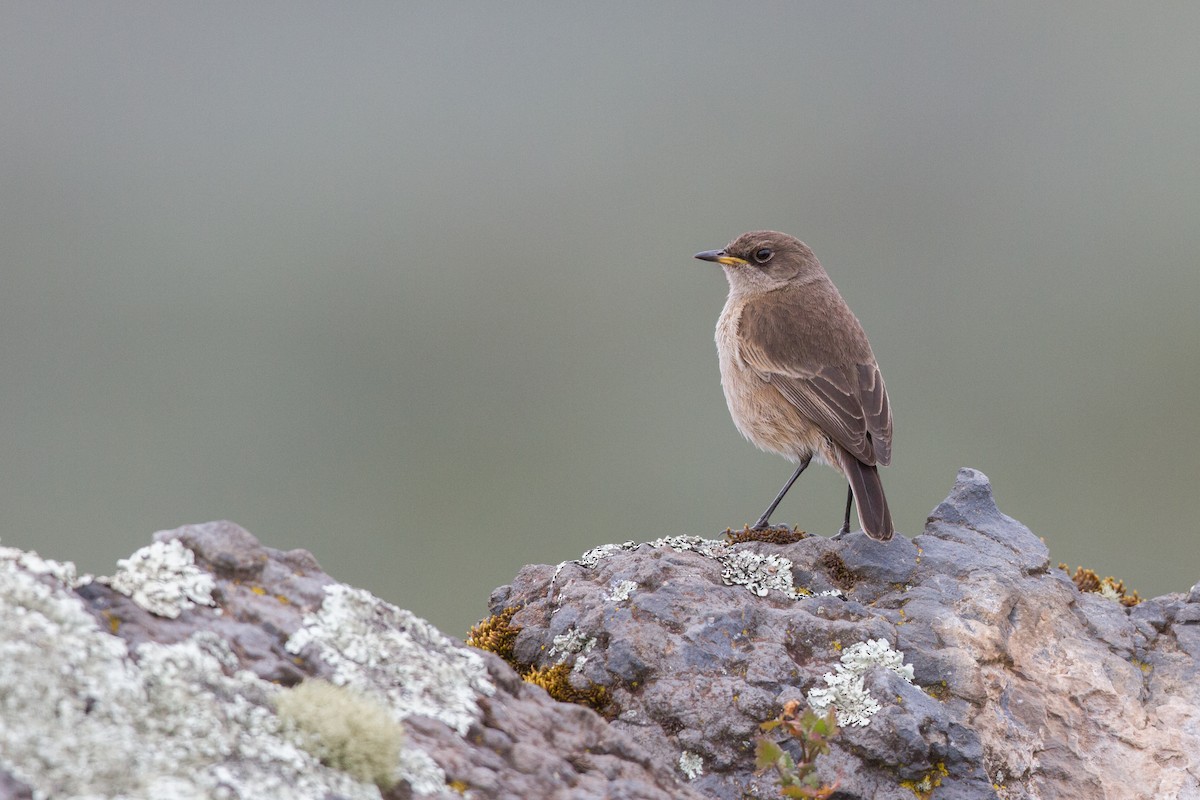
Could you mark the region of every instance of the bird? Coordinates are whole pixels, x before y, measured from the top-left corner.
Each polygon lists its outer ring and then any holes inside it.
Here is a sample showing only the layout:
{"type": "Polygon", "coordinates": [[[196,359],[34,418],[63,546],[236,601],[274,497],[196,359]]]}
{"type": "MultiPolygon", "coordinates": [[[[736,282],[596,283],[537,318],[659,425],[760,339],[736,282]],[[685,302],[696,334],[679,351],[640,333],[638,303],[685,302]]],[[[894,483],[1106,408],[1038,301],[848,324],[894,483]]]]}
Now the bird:
{"type": "Polygon", "coordinates": [[[730,290],[717,324],[715,335],[723,390],[733,422],[743,436],[764,451],[777,453],[798,466],[751,530],[768,530],[770,516],[813,459],[837,469],[849,485],[842,534],[849,533],[851,505],[856,505],[861,529],[874,540],[888,541],[895,531],[877,467],[890,464],[893,428],[890,404],[883,378],[865,332],[811,249],[793,236],[775,231],[753,231],[736,237],[722,249],[699,252],[694,258],[722,265],[730,290]]]}

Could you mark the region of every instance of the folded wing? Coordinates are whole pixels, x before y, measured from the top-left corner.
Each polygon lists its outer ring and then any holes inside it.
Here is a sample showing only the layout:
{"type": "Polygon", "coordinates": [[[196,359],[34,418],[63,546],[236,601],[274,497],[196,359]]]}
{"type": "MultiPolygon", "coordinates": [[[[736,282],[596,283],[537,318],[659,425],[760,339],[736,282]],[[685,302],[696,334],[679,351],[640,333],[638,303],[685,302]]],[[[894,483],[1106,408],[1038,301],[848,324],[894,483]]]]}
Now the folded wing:
{"type": "MultiPolygon", "coordinates": [[[[739,352],[744,361],[842,448],[866,465],[888,465],[891,457],[892,416],[884,382],[861,327],[830,283],[829,292],[821,298],[821,314],[810,308],[798,308],[796,314],[766,314],[753,302],[744,308],[739,323],[739,352]],[[852,336],[829,337],[828,317],[840,318],[839,330],[851,332],[852,336]],[[777,329],[779,319],[801,320],[796,330],[784,332],[777,329]],[[819,329],[814,326],[821,319],[828,321],[819,329]]],[[[811,288],[807,297],[783,298],[785,302],[812,304],[811,288]]]]}

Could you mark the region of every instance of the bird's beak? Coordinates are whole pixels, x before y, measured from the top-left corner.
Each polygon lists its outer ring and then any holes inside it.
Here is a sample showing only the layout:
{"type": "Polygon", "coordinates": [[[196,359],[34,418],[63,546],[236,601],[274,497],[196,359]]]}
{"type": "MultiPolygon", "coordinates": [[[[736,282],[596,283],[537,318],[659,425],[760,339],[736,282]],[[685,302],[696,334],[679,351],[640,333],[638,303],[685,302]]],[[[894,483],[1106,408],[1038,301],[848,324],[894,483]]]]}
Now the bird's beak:
{"type": "Polygon", "coordinates": [[[746,266],[749,262],[739,258],[727,255],[724,250],[710,250],[697,253],[694,257],[697,259],[714,262],[730,266],[746,266]]]}

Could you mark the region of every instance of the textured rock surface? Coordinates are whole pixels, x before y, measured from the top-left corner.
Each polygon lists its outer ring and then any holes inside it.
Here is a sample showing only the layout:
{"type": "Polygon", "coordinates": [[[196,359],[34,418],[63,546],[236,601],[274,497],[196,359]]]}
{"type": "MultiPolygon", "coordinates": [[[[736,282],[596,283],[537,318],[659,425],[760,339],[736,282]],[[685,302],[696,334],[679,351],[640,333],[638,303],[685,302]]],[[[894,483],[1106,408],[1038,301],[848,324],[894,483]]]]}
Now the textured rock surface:
{"type": "Polygon", "coordinates": [[[0,799],[33,797],[252,798],[461,798],[697,798],[664,766],[654,763],[589,709],[555,702],[495,656],[464,647],[409,613],[330,579],[306,551],[272,551],[236,525],[220,521],[156,534],[156,542],[125,561],[112,579],[76,579],[73,567],[0,547],[0,799]],[[394,776],[400,780],[383,795],[375,784],[322,764],[297,744],[275,712],[274,696],[307,677],[322,678],[382,701],[404,725],[405,737],[394,776]]]}
{"type": "Polygon", "coordinates": [[[1023,525],[997,511],[985,475],[963,469],[950,496],[933,511],[922,536],[879,544],[856,532],[837,541],[813,536],[791,544],[746,543],[725,549],[717,543],[682,540],[597,549],[574,564],[528,567],[492,597],[492,612],[518,605],[516,659],[545,665],[562,656],[549,654],[564,635],[594,641],[573,679],[607,686],[612,699],[613,729],[660,762],[677,762],[682,752],[700,756],[703,772],[689,784],[709,798],[778,797],[752,770],[756,724],[775,715],[783,702],[826,687],[846,648],[871,640],[889,642],[912,668],[913,684],[884,665],[867,670],[863,684],[881,708],[865,725],[847,724],[819,766],[823,779],[841,779],[839,797],[911,800],[927,778],[936,798],[1200,798],[1200,589],[1150,600],[1131,609],[1098,594],[1081,594],[1062,570],[1051,568],[1046,546],[1023,525]],[[799,597],[793,586],[819,594],[799,597]]]}
{"type": "Polygon", "coordinates": [[[553,701],[494,655],[464,647],[411,614],[328,577],[306,551],[273,551],[230,522],[161,532],[108,579],[79,578],[71,565],[0,547],[0,799],[44,797],[265,798],[778,798],[777,787],[752,773],[756,729],[789,699],[832,699],[846,725],[818,766],[826,780],[841,779],[838,798],[1200,798],[1200,586],[1127,608],[1098,594],[1083,594],[1050,562],[1043,542],[995,508],[985,476],[966,469],[918,538],[881,544],[861,536],[733,545],[687,537],[597,548],[575,563],[528,567],[492,597],[493,612],[520,605],[513,660],[526,667],[568,664],[577,688],[606,687],[609,721],[589,709],[553,701]],[[348,687],[386,707],[405,729],[393,785],[387,790],[311,755],[276,714],[275,697],[308,676],[348,687]]]}

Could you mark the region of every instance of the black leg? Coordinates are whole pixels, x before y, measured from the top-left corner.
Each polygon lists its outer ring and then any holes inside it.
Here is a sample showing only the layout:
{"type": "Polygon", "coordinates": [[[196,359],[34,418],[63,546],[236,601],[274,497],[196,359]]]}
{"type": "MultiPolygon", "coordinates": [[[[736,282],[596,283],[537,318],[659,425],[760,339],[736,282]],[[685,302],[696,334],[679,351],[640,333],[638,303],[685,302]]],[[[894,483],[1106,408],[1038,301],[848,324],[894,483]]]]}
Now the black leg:
{"type": "Polygon", "coordinates": [[[786,483],[770,505],[755,524],[751,530],[766,530],[769,526],[769,517],[775,510],[793,484],[807,467],[811,460],[811,456],[801,461],[794,473],[786,483]]]}
{"type": "Polygon", "coordinates": [[[840,532],[843,535],[850,533],[850,523],[851,511],[854,497],[852,488],[848,486],[848,493],[845,513],[844,524],[840,532]]]}

